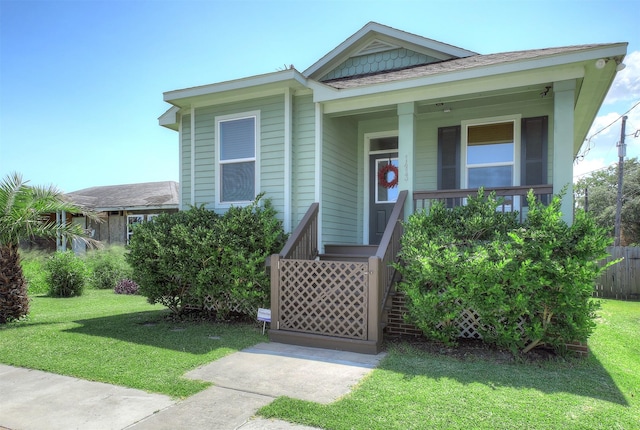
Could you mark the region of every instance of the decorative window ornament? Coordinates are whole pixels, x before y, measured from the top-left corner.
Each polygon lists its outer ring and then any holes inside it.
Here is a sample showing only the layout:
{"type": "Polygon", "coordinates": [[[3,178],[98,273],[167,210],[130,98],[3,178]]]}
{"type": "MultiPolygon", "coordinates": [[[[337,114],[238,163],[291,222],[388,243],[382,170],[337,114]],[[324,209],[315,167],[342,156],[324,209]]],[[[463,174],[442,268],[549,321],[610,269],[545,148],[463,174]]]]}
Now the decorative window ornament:
{"type": "Polygon", "coordinates": [[[380,186],[388,189],[396,187],[398,184],[398,168],[390,162],[389,163],[381,167],[378,172],[378,183],[380,186]],[[392,173],[391,179],[389,179],[389,174],[392,173]]]}

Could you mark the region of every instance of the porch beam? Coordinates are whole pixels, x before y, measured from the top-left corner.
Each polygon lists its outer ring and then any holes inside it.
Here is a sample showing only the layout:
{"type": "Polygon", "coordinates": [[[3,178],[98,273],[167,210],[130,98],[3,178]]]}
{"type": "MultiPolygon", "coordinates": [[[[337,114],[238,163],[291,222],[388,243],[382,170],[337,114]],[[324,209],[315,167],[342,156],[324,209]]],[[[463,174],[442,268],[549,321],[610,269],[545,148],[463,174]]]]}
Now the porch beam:
{"type": "Polygon", "coordinates": [[[384,87],[385,91],[381,91],[379,87],[373,86],[348,90],[328,90],[324,88],[314,91],[314,101],[324,103],[324,114],[331,115],[366,108],[384,107],[394,103],[399,104],[416,101],[427,102],[452,97],[466,97],[470,95],[481,95],[489,92],[504,91],[508,93],[510,89],[543,84],[554,81],[578,79],[584,77],[584,66],[570,66],[558,71],[552,68],[522,72],[506,75],[497,75],[480,78],[458,79],[453,79],[453,74],[445,74],[422,80],[411,80],[411,87],[407,87],[407,83],[403,81],[389,84],[384,87]],[[378,92],[373,92],[371,88],[376,88],[378,92]]]}
{"type": "Polygon", "coordinates": [[[561,210],[564,221],[570,225],[573,221],[573,167],[574,117],[576,80],[567,80],[554,83],[554,91],[553,162],[553,194],[558,194],[564,189],[564,194],[561,204],[561,210]]]}
{"type": "MultiPolygon", "coordinates": [[[[415,102],[398,104],[397,110],[399,130],[398,131],[398,161],[399,167],[398,190],[407,190],[409,195],[413,195],[414,161],[414,155],[416,135],[416,117],[417,107],[415,102]]],[[[411,199],[407,199],[405,203],[404,212],[406,219],[412,212],[412,203],[411,199]]]]}

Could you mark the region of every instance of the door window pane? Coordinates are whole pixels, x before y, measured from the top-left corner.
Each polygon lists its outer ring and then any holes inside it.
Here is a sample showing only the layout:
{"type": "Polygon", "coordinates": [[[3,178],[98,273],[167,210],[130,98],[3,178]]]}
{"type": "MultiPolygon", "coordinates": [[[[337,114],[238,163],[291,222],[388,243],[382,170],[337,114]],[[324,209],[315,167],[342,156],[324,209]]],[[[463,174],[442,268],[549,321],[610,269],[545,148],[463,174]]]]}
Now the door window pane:
{"type": "Polygon", "coordinates": [[[397,183],[398,178],[395,175],[395,171],[388,171],[383,179],[387,183],[395,182],[396,186],[388,188],[382,185],[383,181],[380,180],[380,172],[389,164],[398,167],[398,161],[396,157],[391,159],[380,159],[376,160],[376,173],[378,176],[376,191],[376,203],[392,203],[396,201],[399,193],[397,183]]]}

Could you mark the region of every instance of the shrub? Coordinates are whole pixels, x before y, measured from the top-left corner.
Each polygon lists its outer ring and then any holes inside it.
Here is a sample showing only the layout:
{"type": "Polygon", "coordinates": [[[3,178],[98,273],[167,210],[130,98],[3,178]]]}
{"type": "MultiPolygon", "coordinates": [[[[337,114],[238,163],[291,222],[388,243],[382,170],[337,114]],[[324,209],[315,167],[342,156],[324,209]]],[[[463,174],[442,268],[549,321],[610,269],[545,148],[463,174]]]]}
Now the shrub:
{"type": "Polygon", "coordinates": [[[266,256],[280,250],[286,238],[269,199],[260,205],[261,195],[251,204],[244,207],[232,207],[223,215],[219,215],[202,207],[196,207],[174,214],[161,214],[151,223],[139,224],[130,242],[127,258],[133,269],[133,278],[139,285],[141,294],[147,297],[149,303],[160,303],[179,315],[188,306],[201,308],[206,304],[213,307],[218,317],[223,318],[232,310],[248,315],[256,313],[257,308],[268,304],[270,289],[269,277],[265,270],[266,256]]]}
{"type": "Polygon", "coordinates": [[[88,252],[85,258],[89,269],[91,273],[91,285],[98,289],[113,289],[119,281],[126,278],[130,278],[132,274],[132,270],[125,258],[126,250],[123,246],[112,246],[105,248],[88,252]]]}
{"type": "Polygon", "coordinates": [[[597,304],[591,300],[594,282],[603,268],[598,267],[597,261],[605,256],[609,239],[584,212],[577,212],[572,227],[563,222],[560,211],[560,197],[556,195],[547,207],[536,200],[531,192],[528,197],[528,219],[521,225],[516,222],[515,214],[506,214],[497,210],[500,203],[490,194],[486,199],[481,190],[477,196],[468,199],[468,205],[450,210],[436,204],[429,213],[416,213],[410,217],[403,234],[401,257],[404,264],[397,267],[404,277],[398,287],[407,295],[408,320],[421,329],[427,337],[451,344],[456,342],[459,332],[456,321],[463,310],[472,309],[480,316],[477,327],[484,341],[517,351],[525,352],[543,343],[560,350],[567,341],[585,341],[592,331],[597,304]]]}
{"type": "Polygon", "coordinates": [[[123,279],[119,281],[113,291],[117,294],[125,294],[129,295],[138,294],[139,287],[137,283],[130,279],[123,279]]]}
{"type": "Polygon", "coordinates": [[[44,268],[47,260],[47,255],[44,251],[33,251],[21,252],[21,262],[23,273],[28,285],[28,295],[35,295],[46,294],[49,292],[49,288],[46,277],[46,272],[44,268]]]}
{"type": "Polygon", "coordinates": [[[49,285],[49,294],[54,297],[70,297],[82,295],[83,290],[88,278],[87,271],[84,261],[78,257],[71,251],[57,252],[51,256],[45,264],[45,268],[47,272],[47,282],[49,285]]]}

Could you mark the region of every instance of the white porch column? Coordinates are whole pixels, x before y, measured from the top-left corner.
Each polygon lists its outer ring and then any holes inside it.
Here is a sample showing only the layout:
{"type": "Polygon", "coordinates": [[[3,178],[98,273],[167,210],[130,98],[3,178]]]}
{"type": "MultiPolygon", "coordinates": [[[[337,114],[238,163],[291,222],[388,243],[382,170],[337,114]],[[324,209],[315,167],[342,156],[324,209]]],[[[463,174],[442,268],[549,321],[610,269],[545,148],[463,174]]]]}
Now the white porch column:
{"type": "Polygon", "coordinates": [[[398,159],[399,167],[398,190],[408,190],[408,196],[404,207],[405,219],[413,212],[414,170],[414,152],[416,133],[416,106],[414,102],[405,103],[399,104],[397,108],[399,129],[398,134],[398,159]]]}
{"type": "Polygon", "coordinates": [[[286,87],[284,94],[284,144],[284,185],[283,189],[284,199],[284,212],[283,227],[286,232],[292,232],[292,194],[291,190],[292,174],[292,131],[293,115],[292,111],[293,99],[292,93],[290,89],[286,87]]]}
{"type": "Polygon", "coordinates": [[[322,253],[324,252],[323,234],[323,217],[324,205],[322,199],[322,195],[323,191],[322,186],[322,182],[323,178],[322,173],[322,163],[323,151],[322,153],[323,142],[324,106],[320,103],[315,103],[315,202],[319,202],[320,206],[318,214],[318,233],[317,242],[319,247],[318,251],[322,253]]]}
{"type": "Polygon", "coordinates": [[[574,205],[573,200],[573,165],[574,157],[573,153],[574,139],[574,113],[576,84],[574,80],[554,82],[554,115],[553,140],[554,144],[553,155],[553,191],[556,195],[567,185],[561,206],[563,218],[569,225],[573,222],[574,205]]]}

